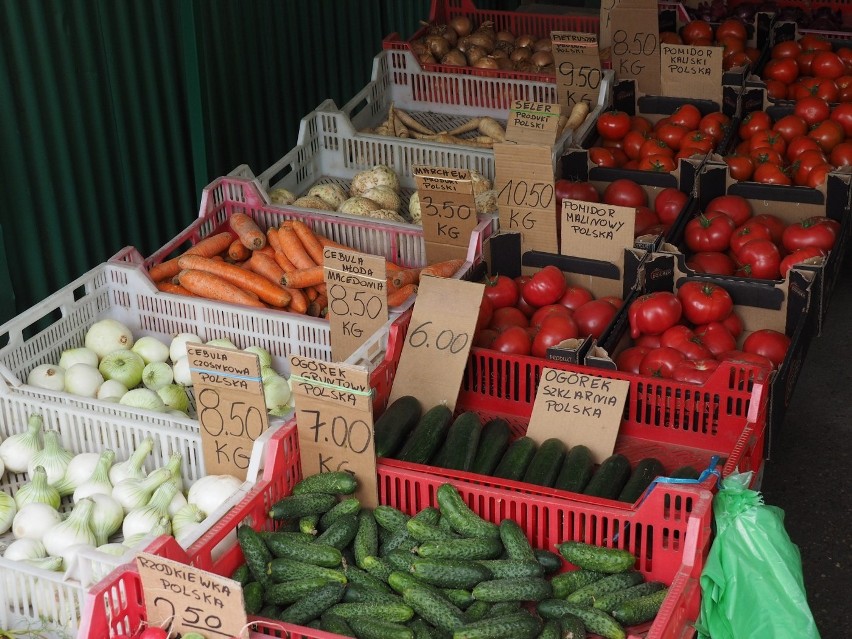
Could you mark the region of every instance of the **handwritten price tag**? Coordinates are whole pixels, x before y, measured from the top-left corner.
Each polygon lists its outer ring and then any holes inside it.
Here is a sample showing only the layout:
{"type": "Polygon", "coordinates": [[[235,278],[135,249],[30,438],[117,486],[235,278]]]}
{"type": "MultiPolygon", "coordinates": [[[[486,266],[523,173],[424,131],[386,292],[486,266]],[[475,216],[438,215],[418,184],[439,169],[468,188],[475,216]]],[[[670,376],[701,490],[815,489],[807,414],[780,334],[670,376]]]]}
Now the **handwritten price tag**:
{"type": "Polygon", "coordinates": [[[245,636],[246,614],[243,602],[242,587],[240,583],[193,567],[147,553],[140,553],[137,557],[137,566],[142,584],[147,614],[148,625],[167,627],[176,633],[199,632],[210,639],[217,637],[229,638],[245,636]]]}
{"type": "Polygon", "coordinates": [[[620,0],[612,12],[611,21],[611,58],[616,77],[620,79],[636,78],[641,91],[646,94],[659,95],[661,91],[659,44],[658,9],[656,0],[620,0]]]}
{"type": "Polygon", "coordinates": [[[506,140],[523,144],[535,144],[552,146],[555,142],[559,131],[560,116],[562,112],[561,104],[515,100],[510,110],[506,132],[506,140]]]}
{"type": "Polygon", "coordinates": [[[466,258],[472,232],[477,225],[476,203],[469,170],[420,166],[414,168],[420,204],[426,256],[429,264],[450,259],[466,258]]]}
{"type": "Polygon", "coordinates": [[[386,277],[386,263],[383,257],[368,255],[358,252],[332,248],[324,248],[324,275],[328,293],[332,356],[333,361],[342,361],[346,359],[388,320],[386,277]]]}
{"type": "Polygon", "coordinates": [[[359,488],[356,494],[363,504],[373,506],[378,504],[372,407],[372,394],[370,388],[368,371],[362,367],[324,362],[311,358],[292,355],[290,359],[293,391],[296,396],[296,413],[303,476],[325,472],[346,471],[354,473],[358,479],[359,488]]]}
{"type": "Polygon", "coordinates": [[[423,277],[421,282],[389,402],[406,395],[416,396],[423,405],[430,407],[445,402],[449,408],[454,409],[472,341],[484,288],[483,284],[443,278],[423,277]]]}
{"type": "Polygon", "coordinates": [[[227,348],[196,344],[187,344],[187,350],[198,416],[201,427],[202,446],[207,474],[231,474],[244,480],[250,460],[254,441],[268,428],[268,418],[260,372],[260,363],[257,355],[227,348]]]}
{"type": "Polygon", "coordinates": [[[713,100],[721,104],[722,94],[722,46],[698,46],[661,44],[661,90],[663,95],[676,96],[686,95],[696,98],[713,100]]]}
{"type": "Polygon", "coordinates": [[[577,102],[587,102],[592,109],[598,101],[600,87],[603,77],[600,65],[600,56],[596,34],[573,32],[552,32],[551,36],[557,75],[557,91],[560,104],[566,114],[577,102]]]}

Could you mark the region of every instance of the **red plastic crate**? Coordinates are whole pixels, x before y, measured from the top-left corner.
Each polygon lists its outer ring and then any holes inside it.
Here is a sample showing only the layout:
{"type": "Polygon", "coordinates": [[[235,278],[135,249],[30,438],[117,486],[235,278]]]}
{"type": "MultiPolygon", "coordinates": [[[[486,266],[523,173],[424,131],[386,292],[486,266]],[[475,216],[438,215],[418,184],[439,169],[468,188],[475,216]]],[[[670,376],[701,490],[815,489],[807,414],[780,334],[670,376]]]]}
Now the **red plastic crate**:
{"type": "MultiPolygon", "coordinates": [[[[700,599],[699,577],[709,550],[712,499],[708,492],[694,488],[687,489],[677,500],[668,502],[661,493],[653,494],[634,512],[584,504],[573,504],[541,496],[511,495],[489,488],[454,482],[466,502],[479,514],[494,523],[510,517],[520,525],[536,547],[553,549],[557,542],[572,540],[627,549],[638,557],[637,568],[650,580],[659,580],[671,585],[669,594],[655,622],[632,628],[630,638],[671,639],[683,637],[698,614],[700,599]]],[[[232,538],[237,525],[247,519],[256,529],[271,528],[267,515],[270,504],[287,495],[300,476],[296,428],[291,426],[276,433],[275,452],[267,459],[265,479],[216,526],[185,552],[168,538],[161,538],[148,549],[162,556],[226,576],[242,562],[241,550],[232,538]],[[219,544],[227,547],[217,560],[212,559],[219,544]]],[[[126,565],[114,572],[89,593],[79,639],[100,639],[137,629],[146,617],[141,583],[134,565],[126,565]]],[[[427,506],[436,506],[436,490],[446,480],[432,475],[387,469],[380,474],[379,502],[397,507],[410,514],[427,506]]],[[[335,635],[289,624],[258,622],[250,637],[331,638],[335,635]]]]}
{"type": "MultiPolygon", "coordinates": [[[[599,15],[575,15],[541,14],[528,12],[485,10],[479,10],[471,0],[432,0],[429,22],[445,24],[454,17],[461,16],[469,17],[475,26],[489,20],[493,22],[496,31],[507,30],[517,35],[529,34],[539,37],[549,37],[552,31],[571,31],[593,33],[597,34],[599,27],[599,15]]],[[[422,69],[434,72],[508,78],[541,82],[556,82],[555,77],[544,74],[501,70],[493,70],[437,64],[421,64],[422,69]]],[[[418,31],[405,42],[398,33],[389,34],[383,41],[383,49],[402,49],[411,51],[410,42],[426,35],[427,26],[418,31]]]]}

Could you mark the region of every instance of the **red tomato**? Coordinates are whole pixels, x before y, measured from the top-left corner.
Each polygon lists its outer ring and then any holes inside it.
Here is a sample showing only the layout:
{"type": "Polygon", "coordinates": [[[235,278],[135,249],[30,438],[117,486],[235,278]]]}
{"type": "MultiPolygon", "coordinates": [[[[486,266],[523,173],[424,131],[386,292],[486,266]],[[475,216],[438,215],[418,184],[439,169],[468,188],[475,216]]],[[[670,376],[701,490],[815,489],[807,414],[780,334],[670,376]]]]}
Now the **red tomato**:
{"type": "Polygon", "coordinates": [[[654,138],[647,138],[640,148],[639,153],[639,159],[649,156],[656,155],[667,155],[673,158],[674,154],[674,150],[669,147],[661,140],[654,138]]]}
{"type": "Polygon", "coordinates": [[[615,307],[616,309],[620,309],[622,306],[624,301],[622,298],[615,296],[605,296],[598,299],[608,303],[615,307]]]}
{"type": "Polygon", "coordinates": [[[787,85],[777,80],[770,80],[766,80],[766,91],[769,98],[773,100],[783,100],[787,98],[787,85]]]}
{"type": "Polygon", "coordinates": [[[687,281],[678,288],[677,296],[682,305],[684,317],[691,323],[700,325],[723,320],[733,310],[733,301],[727,290],[710,282],[694,281],[687,281]]]}
{"type": "Polygon", "coordinates": [[[844,133],[842,125],[832,120],[827,120],[821,122],[812,128],[808,136],[815,140],[824,152],[829,153],[844,139],[844,133]]]}
{"type": "Polygon", "coordinates": [[[792,184],[791,178],[778,163],[766,162],[757,166],[753,175],[753,180],[758,183],[788,185],[792,184]]]}
{"type": "Polygon", "coordinates": [[[764,111],[755,111],[745,116],[738,128],[738,134],[741,140],[748,140],[758,131],[771,129],[772,123],[770,116],[764,111]]]}
{"type": "Polygon", "coordinates": [[[713,136],[704,132],[699,129],[695,129],[686,133],[682,139],[681,148],[691,148],[696,149],[705,154],[713,150],[716,140],[713,136]]]}
{"type": "Polygon", "coordinates": [[[829,104],[821,98],[810,96],[797,101],[794,107],[794,113],[805,121],[810,126],[814,126],[819,123],[829,119],[831,111],[829,104]]]}
{"type": "Polygon", "coordinates": [[[735,226],[732,219],[720,211],[714,211],[709,213],[701,214],[689,221],[685,228],[684,237],[686,245],[692,252],[723,251],[727,249],[735,226]]]}
{"type": "Polygon", "coordinates": [[[816,52],[814,51],[805,50],[796,58],[799,68],[799,74],[802,76],[808,76],[812,75],[812,65],[816,52]]]}
{"type": "Polygon", "coordinates": [[[797,101],[810,96],[820,98],[829,103],[837,102],[839,97],[839,90],[834,80],[823,78],[809,77],[801,77],[794,83],[788,87],[787,95],[787,99],[797,101]]]}
{"type": "Polygon", "coordinates": [[[531,354],[536,357],[546,357],[547,348],[558,344],[567,339],[577,338],[579,335],[578,326],[571,317],[552,314],[543,321],[538,332],[533,340],[531,350],[531,354]]]}
{"type": "Polygon", "coordinates": [[[770,232],[770,237],[774,243],[779,244],[781,240],[786,224],[783,220],[772,214],[763,213],[753,216],[752,220],[766,226],[770,232]]]}
{"type": "Polygon", "coordinates": [[[650,139],[645,133],[632,129],[625,135],[623,142],[623,150],[625,154],[629,159],[634,160],[639,158],[642,146],[650,139]]]}
{"type": "Polygon", "coordinates": [[[729,247],[732,253],[736,255],[741,247],[746,243],[755,239],[766,239],[771,240],[771,234],[769,228],[758,221],[756,221],[752,218],[739,227],[737,227],[731,237],[729,247]]]}
{"type": "Polygon", "coordinates": [[[669,347],[674,348],[684,354],[688,360],[693,360],[711,358],[712,354],[702,343],[700,339],[694,334],[692,330],[683,325],[676,325],[666,331],[661,337],[660,341],[661,347],[669,347]]]}
{"type": "Polygon", "coordinates": [[[655,130],[656,137],[665,143],[669,147],[675,150],[679,150],[682,145],[683,138],[690,131],[684,126],[672,123],[658,124],[655,130]]]}
{"type": "Polygon", "coordinates": [[[796,40],[788,40],[774,45],[771,51],[771,56],[773,59],[782,58],[795,58],[803,51],[801,46],[796,40]]]}
{"type": "Polygon", "coordinates": [[[739,266],[736,275],[761,279],[779,279],[781,257],[778,247],[768,239],[756,239],[748,242],[742,246],[736,256],[739,266]]]}
{"type": "Polygon", "coordinates": [[[793,114],[789,114],[778,119],[773,126],[772,131],[780,134],[786,143],[788,143],[797,136],[806,135],[809,129],[807,123],[800,117],[793,114]]]}
{"type": "Polygon", "coordinates": [[[846,72],[846,65],[837,54],[831,51],[821,51],[815,55],[811,66],[812,72],[816,77],[834,79],[838,78],[846,72]]]}
{"type": "Polygon", "coordinates": [[[725,253],[717,251],[705,251],[693,254],[687,261],[686,265],[698,273],[704,273],[729,276],[735,274],[736,266],[733,260],[725,253]]]}
{"type": "Polygon", "coordinates": [[[812,169],[820,165],[825,164],[827,160],[825,155],[820,149],[812,150],[802,151],[797,157],[792,167],[794,182],[798,185],[805,185],[809,174],[812,169]]]}
{"type": "Polygon", "coordinates": [[[831,151],[830,160],[831,164],[836,167],[852,165],[852,141],[845,141],[835,146],[831,151]]]}
{"type": "Polygon", "coordinates": [[[821,222],[825,218],[811,217],[788,226],[785,230],[782,237],[782,243],[785,249],[790,252],[807,247],[815,247],[827,252],[833,248],[836,240],[836,233],[832,226],[821,222]]]}
{"type": "Polygon", "coordinates": [[[572,314],[571,310],[559,304],[551,304],[538,308],[530,319],[529,325],[533,327],[540,328],[543,322],[552,315],[557,315],[570,318],[572,314]]]}
{"type": "Polygon", "coordinates": [[[564,274],[555,266],[549,264],[533,275],[529,282],[527,282],[521,290],[522,297],[528,304],[536,308],[557,302],[564,292],[567,285],[564,274]]]}
{"type": "Polygon", "coordinates": [[[805,185],[810,188],[817,188],[823,185],[825,182],[829,173],[834,169],[830,164],[826,163],[815,167],[808,173],[806,183],[805,185]]]}
{"type": "Polygon", "coordinates": [[[702,118],[700,110],[694,105],[690,103],[684,103],[674,111],[670,117],[673,124],[681,125],[688,130],[693,130],[698,128],[702,118]]]}
{"type": "Polygon", "coordinates": [[[682,39],[685,44],[695,44],[700,41],[708,40],[712,41],[714,36],[714,31],[709,22],[702,20],[693,20],[682,27],[680,34],[682,39]]]}
{"type": "Polygon", "coordinates": [[[782,278],[786,278],[788,272],[794,265],[806,263],[819,263],[826,253],[822,249],[812,246],[795,250],[782,259],[780,267],[780,273],[782,278]]]}
{"type": "Polygon", "coordinates": [[[746,29],[742,21],[737,18],[729,18],[722,21],[716,29],[715,37],[719,40],[726,37],[731,37],[743,40],[747,40],[747,34],[746,29]]]}
{"type": "Polygon", "coordinates": [[[704,116],[699,123],[699,129],[713,138],[718,141],[724,138],[730,126],[730,118],[726,115],[720,112],[713,112],[704,116]]]}
{"type": "Polygon", "coordinates": [[[634,237],[638,237],[644,234],[651,228],[660,224],[660,221],[653,210],[646,206],[637,206],[635,210],[634,237]]]}
{"type": "Polygon", "coordinates": [[[618,140],[623,138],[630,129],[631,123],[630,117],[627,113],[617,110],[613,110],[602,113],[599,117],[596,126],[598,134],[603,138],[607,140],[618,140]]]}
{"type": "Polygon", "coordinates": [[[478,315],[476,327],[477,331],[484,329],[489,326],[491,320],[493,315],[493,307],[489,298],[483,295],[478,315]]]}
{"type": "Polygon", "coordinates": [[[747,353],[743,351],[735,349],[730,350],[721,354],[716,358],[721,362],[730,362],[740,366],[757,367],[766,373],[770,372],[774,367],[773,363],[766,357],[753,353],[747,353]]]}
{"type": "Polygon", "coordinates": [[[653,129],[653,125],[648,119],[643,116],[639,115],[631,116],[631,130],[638,131],[642,133],[650,133],[653,129]]]}
{"type": "Polygon", "coordinates": [[[618,370],[635,374],[639,373],[642,358],[651,350],[649,347],[637,346],[633,346],[625,349],[615,357],[615,363],[618,370]]]}
{"type": "Polygon", "coordinates": [[[626,178],[622,178],[614,181],[607,186],[603,194],[603,201],[608,204],[619,206],[633,207],[640,206],[647,206],[648,202],[647,194],[641,186],[634,181],[626,178]]]}
{"type": "Polygon", "coordinates": [[[490,300],[493,309],[497,309],[509,306],[513,306],[517,303],[519,295],[518,287],[515,281],[511,278],[501,275],[490,277],[486,277],[485,284],[484,296],[490,300]]]}
{"type": "Polygon", "coordinates": [[[502,307],[494,310],[489,328],[501,332],[513,326],[525,327],[529,325],[528,317],[519,309],[515,307],[502,307]]]}
{"type": "Polygon", "coordinates": [[[671,378],[673,374],[675,366],[685,360],[685,355],[676,349],[669,347],[660,347],[651,350],[643,357],[640,363],[639,373],[648,376],[666,378],[671,378]]]}
{"type": "Polygon", "coordinates": [[[491,349],[503,353],[519,355],[529,355],[531,350],[531,340],[526,328],[519,326],[511,326],[500,333],[494,340],[491,345],[491,349]]]}
{"type": "Polygon", "coordinates": [[[738,339],[742,333],[744,328],[741,318],[734,310],[720,323],[730,332],[734,339],[738,339]]]}
{"type": "Polygon", "coordinates": [[[676,165],[672,157],[664,155],[653,155],[643,157],[639,160],[638,169],[640,170],[656,172],[670,172],[676,169],[676,165]]]}
{"type": "Polygon", "coordinates": [[[675,293],[660,291],[643,295],[636,299],[630,306],[628,310],[628,317],[631,329],[631,337],[635,339],[643,334],[660,335],[680,321],[682,314],[682,306],[675,293]]]}
{"type": "Polygon", "coordinates": [[[167,631],[161,628],[154,626],[150,626],[144,629],[137,639],[167,639],[169,635],[167,631]]]}
{"type": "Polygon", "coordinates": [[[598,166],[613,168],[617,166],[617,163],[611,150],[601,147],[591,147],[589,150],[589,157],[592,163],[598,166]]]}
{"type": "Polygon", "coordinates": [[[770,360],[776,368],[781,366],[791,342],[790,338],[783,333],[770,329],[760,329],[748,335],[743,343],[742,350],[747,353],[751,353],[763,356],[770,360]]]}
{"type": "Polygon", "coordinates": [[[574,310],[573,318],[578,327],[579,335],[584,337],[589,335],[595,338],[600,338],[617,313],[617,309],[611,304],[604,300],[593,300],[586,303],[574,310]]]}
{"type": "Polygon", "coordinates": [[[475,333],[473,343],[473,347],[486,348],[491,348],[491,345],[499,334],[499,332],[490,328],[486,328],[475,333]]]}
{"type": "Polygon", "coordinates": [[[725,157],[725,161],[728,167],[732,179],[739,181],[746,181],[751,179],[754,171],[754,164],[751,158],[747,155],[741,155],[733,154],[725,157]]]}
{"type": "Polygon", "coordinates": [[[675,222],[689,199],[687,194],[674,187],[667,187],[658,193],[654,202],[654,209],[661,223],[670,225],[675,222]]]}
{"type": "Polygon", "coordinates": [[[557,211],[561,211],[561,201],[564,199],[577,200],[591,202],[600,202],[600,197],[595,187],[589,181],[576,181],[564,179],[559,179],[554,183],[557,211]]]}
{"type": "Polygon", "coordinates": [[[734,223],[735,227],[744,224],[752,215],[752,210],[751,205],[748,200],[741,196],[737,195],[723,195],[712,199],[705,208],[705,214],[720,212],[730,218],[734,223]]]}
{"type": "Polygon", "coordinates": [[[727,328],[721,322],[712,322],[695,328],[695,335],[700,338],[703,345],[716,357],[721,353],[736,348],[736,340],[727,328]]]}
{"type": "Polygon", "coordinates": [[[686,360],[676,365],[673,371],[672,378],[676,381],[697,384],[704,384],[712,375],[714,371],[718,368],[719,362],[711,358],[697,360],[686,360]]]}
{"type": "Polygon", "coordinates": [[[812,50],[817,51],[829,51],[833,48],[831,42],[818,35],[812,34],[806,34],[799,39],[799,43],[804,51],[812,50]]]}
{"type": "MultiPolygon", "coordinates": [[[[852,103],[846,102],[835,107],[832,111],[830,117],[831,120],[839,123],[843,127],[845,136],[852,138],[852,103]]],[[[852,87],[852,77],[850,77],[850,87],[852,87]]]]}
{"type": "Polygon", "coordinates": [[[788,143],[786,154],[786,158],[791,162],[797,160],[802,153],[809,151],[815,151],[822,152],[817,142],[806,135],[796,137],[788,143]]]}
{"type": "Polygon", "coordinates": [[[634,346],[638,346],[649,349],[657,348],[661,346],[661,335],[645,335],[643,334],[634,340],[634,346]]]}
{"type": "Polygon", "coordinates": [[[787,58],[775,58],[770,60],[766,63],[762,76],[768,80],[776,80],[788,85],[792,84],[799,76],[799,66],[795,59],[787,58]]]}
{"type": "Polygon", "coordinates": [[[557,303],[562,305],[571,310],[575,310],[580,306],[594,299],[594,297],[591,292],[583,287],[574,285],[568,285],[565,290],[562,296],[557,303]]]}
{"type": "Polygon", "coordinates": [[[783,154],[786,149],[786,140],[778,133],[770,130],[758,131],[750,138],[749,143],[750,150],[763,149],[771,149],[775,151],[779,154],[783,154]]]}

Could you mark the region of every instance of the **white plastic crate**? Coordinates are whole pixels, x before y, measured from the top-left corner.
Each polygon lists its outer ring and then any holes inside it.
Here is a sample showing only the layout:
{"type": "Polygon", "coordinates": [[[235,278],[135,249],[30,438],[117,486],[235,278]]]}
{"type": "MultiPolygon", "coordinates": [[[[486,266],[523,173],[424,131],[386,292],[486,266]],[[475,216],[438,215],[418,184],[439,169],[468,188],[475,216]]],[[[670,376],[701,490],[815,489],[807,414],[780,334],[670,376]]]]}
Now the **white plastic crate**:
{"type": "MultiPolygon", "coordinates": [[[[73,453],[90,452],[99,453],[108,448],[116,452],[116,461],[126,460],[144,438],[151,437],[154,441],[154,449],[145,461],[148,472],[166,464],[173,453],[180,453],[183,459],[182,474],[186,488],[206,474],[199,433],[152,424],[111,415],[93,413],[81,408],[51,404],[33,398],[3,394],[0,398],[0,435],[3,439],[26,430],[28,417],[33,414],[40,414],[44,421],[43,430],[54,430],[60,432],[62,445],[73,453]]],[[[87,588],[96,583],[117,567],[132,560],[135,554],[147,548],[152,539],[144,540],[121,556],[114,556],[94,550],[80,552],[68,575],[36,568],[24,563],[1,558],[5,548],[14,538],[10,532],[0,538],[0,628],[9,629],[15,624],[42,621],[48,624],[54,637],[76,632],[87,588]]],[[[180,540],[181,547],[188,548],[248,493],[261,474],[270,437],[282,423],[277,421],[275,428],[271,428],[255,442],[246,481],[237,493],[227,500],[213,513],[180,540]]],[[[26,474],[7,473],[0,482],[0,490],[13,496],[27,480],[26,474]]],[[[61,507],[62,512],[70,511],[70,500],[65,498],[61,507]]],[[[121,541],[120,533],[110,540],[121,541]]]]}
{"type": "MultiPolygon", "coordinates": [[[[333,182],[347,187],[355,174],[378,164],[386,164],[399,175],[404,195],[409,196],[416,189],[413,166],[424,165],[476,170],[493,181],[495,177],[494,152],[490,149],[376,135],[358,132],[376,126],[386,119],[391,102],[434,130],[450,129],[472,117],[488,116],[505,123],[511,103],[517,99],[556,103],[556,84],[544,82],[425,72],[408,50],[385,50],[374,58],[372,81],[341,109],[331,100],[327,100],[302,120],[296,147],[258,176],[263,189],[286,188],[298,196],[307,192],[312,185],[333,182]]],[[[554,167],[566,148],[585,139],[600,113],[611,102],[612,71],[605,71],[598,102],[578,131],[566,131],[553,147],[552,159],[554,167]]]]}

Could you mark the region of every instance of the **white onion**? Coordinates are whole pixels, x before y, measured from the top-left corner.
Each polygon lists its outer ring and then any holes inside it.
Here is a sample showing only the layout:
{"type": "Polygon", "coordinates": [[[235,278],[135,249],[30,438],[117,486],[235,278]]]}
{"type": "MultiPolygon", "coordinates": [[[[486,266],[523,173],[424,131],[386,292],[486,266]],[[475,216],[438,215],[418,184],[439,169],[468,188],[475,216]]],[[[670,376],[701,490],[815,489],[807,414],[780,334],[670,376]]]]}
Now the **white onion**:
{"type": "Polygon", "coordinates": [[[171,472],[165,468],[159,468],[143,479],[126,479],[114,484],[112,495],[122,506],[125,513],[146,505],[154,492],[161,485],[171,479],[171,472]]]}
{"type": "Polygon", "coordinates": [[[59,508],[61,501],[61,496],[59,490],[55,487],[49,485],[46,472],[41,466],[37,466],[30,478],[30,481],[19,488],[14,497],[18,508],[22,508],[26,505],[32,503],[44,503],[54,508],[59,508]]]}
{"type": "Polygon", "coordinates": [[[111,319],[105,319],[94,323],[88,330],[85,337],[85,346],[95,352],[101,358],[113,351],[121,349],[131,349],[134,344],[134,339],[130,328],[118,321],[111,319]]]}
{"type": "Polygon", "coordinates": [[[90,525],[91,516],[95,505],[93,500],[86,498],[77,502],[67,519],[54,526],[44,534],[42,541],[49,555],[56,556],[62,556],[65,551],[72,546],[80,544],[96,545],[96,539],[90,525]]]}
{"type": "Polygon", "coordinates": [[[265,365],[267,366],[261,366],[261,379],[263,384],[265,384],[272,379],[276,377],[282,377],[272,366],[265,365]]]}
{"type": "Polygon", "coordinates": [[[13,535],[17,538],[27,538],[41,541],[45,533],[52,528],[62,522],[62,518],[59,512],[47,504],[41,503],[31,503],[21,508],[15,516],[12,526],[13,535]]]}
{"type": "Polygon", "coordinates": [[[272,356],[268,350],[256,345],[251,345],[242,350],[246,352],[257,354],[258,356],[261,367],[266,366],[272,366],[272,356]]]}
{"type": "Polygon", "coordinates": [[[63,350],[61,354],[59,362],[59,366],[66,370],[77,363],[83,363],[88,364],[94,367],[98,367],[99,357],[92,349],[82,347],[63,350]]]}
{"type": "Polygon", "coordinates": [[[37,559],[47,557],[47,552],[40,540],[28,538],[22,538],[14,541],[8,546],[3,554],[3,558],[15,561],[37,559]]]}
{"type": "Polygon", "coordinates": [[[290,386],[287,380],[279,376],[270,379],[263,384],[264,399],[267,410],[274,416],[281,416],[285,415],[291,410],[290,401],[292,395],[290,386]]]}
{"type": "Polygon", "coordinates": [[[106,354],[101,360],[98,369],[106,380],[114,379],[123,384],[126,388],[131,389],[141,384],[145,364],[141,356],[128,349],[119,349],[106,354]]]}
{"type": "Polygon", "coordinates": [[[157,393],[146,388],[130,390],[122,396],[119,403],[130,407],[156,411],[162,411],[165,405],[157,393]]]}
{"type": "Polygon", "coordinates": [[[169,354],[170,358],[173,363],[187,355],[186,349],[186,345],[188,342],[195,343],[203,343],[202,339],[194,333],[183,332],[175,335],[170,344],[169,349],[169,354]]]}
{"type": "Polygon", "coordinates": [[[218,508],[229,498],[241,488],[243,482],[234,476],[228,475],[208,475],[197,480],[190,488],[187,495],[187,503],[194,504],[207,517],[218,508]]]}
{"type": "Polygon", "coordinates": [[[169,357],[169,346],[157,338],[149,336],[144,336],[136,340],[131,350],[139,355],[146,364],[153,362],[166,362],[169,357]]]}
{"type": "Polygon", "coordinates": [[[36,467],[42,466],[47,474],[48,483],[54,486],[62,481],[65,476],[67,467],[74,455],[62,447],[58,431],[45,431],[43,435],[44,439],[44,448],[36,453],[30,460],[27,469],[29,476],[33,477],[36,467]]]}
{"type": "Polygon", "coordinates": [[[78,486],[74,491],[73,496],[74,504],[83,499],[97,494],[110,495],[113,487],[109,479],[109,470],[112,465],[115,458],[115,452],[109,449],[107,449],[102,452],[94,469],[89,478],[78,486]]]}
{"type": "Polygon", "coordinates": [[[97,397],[99,389],[104,381],[104,377],[97,367],[84,363],[77,363],[67,370],[65,376],[65,391],[80,396],[93,398],[97,397]]]}
{"type": "Polygon", "coordinates": [[[127,460],[117,463],[110,468],[109,473],[109,477],[110,481],[114,486],[125,479],[143,479],[147,474],[144,469],[144,462],[148,455],[152,452],[154,444],[153,438],[149,436],[142,440],[134,451],[127,460]]]}
{"type": "Polygon", "coordinates": [[[76,455],[72,458],[67,467],[63,479],[57,486],[61,493],[69,494],[73,493],[75,489],[90,478],[98,464],[100,457],[100,453],[90,452],[84,452],[76,455]]]}
{"type": "Polygon", "coordinates": [[[65,376],[65,372],[63,368],[50,364],[42,364],[33,369],[27,376],[27,384],[33,386],[49,390],[58,391],[64,390],[65,376]]]}
{"type": "Polygon", "coordinates": [[[0,458],[9,472],[18,473],[27,471],[31,460],[42,448],[40,437],[44,419],[38,414],[29,415],[27,431],[13,435],[0,442],[0,458]]]}
{"type": "Polygon", "coordinates": [[[4,534],[12,527],[17,511],[17,506],[14,498],[7,494],[6,492],[0,491],[0,535],[4,534]]]}
{"type": "Polygon", "coordinates": [[[226,338],[216,338],[206,342],[206,345],[217,347],[221,347],[228,348],[237,349],[237,347],[230,339],[226,338]]]}
{"type": "Polygon", "coordinates": [[[177,486],[172,482],[166,482],[157,488],[146,506],[132,510],[126,515],[122,524],[122,531],[125,538],[129,538],[141,534],[146,534],[154,528],[165,517],[168,522],[169,534],[171,530],[171,525],[168,516],[168,506],[178,490],[177,486]]]}
{"type": "Polygon", "coordinates": [[[114,498],[109,495],[101,494],[95,494],[90,497],[95,503],[95,508],[92,515],[91,522],[91,527],[99,545],[107,543],[108,538],[120,529],[124,516],[124,512],[122,507],[114,498]]]}
{"type": "Polygon", "coordinates": [[[114,397],[117,402],[129,389],[120,382],[114,379],[110,379],[103,382],[97,392],[97,398],[101,400],[106,400],[114,397]]]}
{"type": "Polygon", "coordinates": [[[187,355],[176,360],[173,364],[174,381],[178,384],[191,387],[193,385],[189,363],[187,355]]]}
{"type": "Polygon", "coordinates": [[[156,391],[159,396],[164,403],[166,407],[177,411],[185,415],[189,409],[189,398],[183,385],[173,383],[162,387],[156,391]]]}
{"type": "Polygon", "coordinates": [[[168,363],[162,362],[152,362],[145,365],[142,374],[142,382],[145,387],[153,391],[157,391],[173,382],[173,373],[172,368],[168,363]]]}

